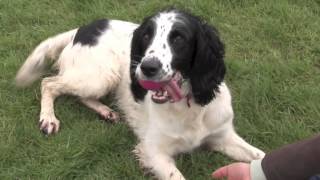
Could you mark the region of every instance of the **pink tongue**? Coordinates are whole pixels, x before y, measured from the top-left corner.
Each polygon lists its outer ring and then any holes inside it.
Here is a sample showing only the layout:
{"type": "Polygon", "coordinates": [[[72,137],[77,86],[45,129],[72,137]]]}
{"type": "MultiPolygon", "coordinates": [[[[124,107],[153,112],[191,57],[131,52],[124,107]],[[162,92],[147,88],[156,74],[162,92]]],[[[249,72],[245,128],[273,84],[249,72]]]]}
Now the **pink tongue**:
{"type": "Polygon", "coordinates": [[[169,95],[172,99],[173,102],[180,101],[183,97],[181,90],[177,82],[177,80],[173,79],[172,79],[163,87],[164,91],[165,89],[169,95]]]}
{"type": "Polygon", "coordinates": [[[161,89],[166,90],[171,99],[170,100],[171,102],[175,102],[180,101],[183,97],[181,90],[176,79],[172,78],[169,82],[160,82],[146,81],[148,80],[142,81],[144,80],[139,81],[140,85],[144,88],[150,90],[156,91],[161,89]]]}

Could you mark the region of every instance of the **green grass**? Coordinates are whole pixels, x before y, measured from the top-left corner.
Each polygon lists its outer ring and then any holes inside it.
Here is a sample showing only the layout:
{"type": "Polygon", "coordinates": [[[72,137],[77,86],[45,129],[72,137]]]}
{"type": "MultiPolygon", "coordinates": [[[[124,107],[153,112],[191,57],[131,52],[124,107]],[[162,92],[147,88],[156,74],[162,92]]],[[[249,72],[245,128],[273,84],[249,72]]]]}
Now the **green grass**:
{"type": "MultiPolygon", "coordinates": [[[[320,124],[320,2],[316,0],[268,0],[263,1],[249,0],[165,0],[144,1],[140,0],[98,0],[94,1],[88,0],[0,0],[0,143],[0,179],[150,179],[150,176],[144,176],[131,152],[137,140],[124,122],[113,125],[100,122],[96,114],[79,104],[75,98],[63,97],[58,99],[56,105],[56,114],[63,124],[60,133],[51,137],[46,137],[40,133],[37,126],[40,96],[39,83],[28,89],[17,89],[13,84],[13,79],[19,67],[34,47],[42,40],[50,36],[90,22],[91,20],[104,17],[139,22],[147,15],[168,5],[173,5],[187,9],[204,18],[219,29],[226,46],[226,62],[228,69],[226,80],[232,90],[236,130],[249,142],[267,151],[309,136],[319,132],[320,124]]],[[[210,179],[210,174],[215,168],[233,161],[222,154],[199,150],[193,153],[177,156],[177,165],[188,179],[210,179]]]]}

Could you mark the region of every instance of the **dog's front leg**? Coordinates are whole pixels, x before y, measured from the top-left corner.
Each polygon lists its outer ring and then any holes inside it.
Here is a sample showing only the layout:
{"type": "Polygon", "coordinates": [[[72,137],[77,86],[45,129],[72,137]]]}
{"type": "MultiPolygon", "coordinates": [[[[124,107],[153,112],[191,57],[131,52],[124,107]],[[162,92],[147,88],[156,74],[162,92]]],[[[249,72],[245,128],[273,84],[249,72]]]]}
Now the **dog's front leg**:
{"type": "Polygon", "coordinates": [[[161,152],[161,150],[159,146],[153,143],[151,144],[147,144],[143,142],[142,142],[136,146],[134,152],[136,154],[141,166],[146,170],[147,170],[153,174],[157,179],[164,180],[185,180],[185,179],[181,173],[177,168],[175,164],[174,159],[168,154],[164,152],[161,152]]]}
{"type": "Polygon", "coordinates": [[[60,121],[56,118],[54,111],[54,101],[59,95],[63,94],[66,86],[62,83],[60,78],[56,76],[57,77],[48,77],[43,79],[41,86],[41,92],[42,96],[41,101],[41,108],[39,124],[40,130],[44,133],[48,135],[53,133],[57,133],[59,130],[60,125],[60,121]]]}
{"type": "Polygon", "coordinates": [[[222,152],[223,153],[227,155],[236,160],[247,162],[251,162],[253,160],[258,159],[262,159],[265,155],[265,153],[259,149],[253,146],[248,143],[237,134],[232,128],[229,129],[224,131],[219,134],[210,136],[207,139],[208,144],[213,150],[222,152]]]}

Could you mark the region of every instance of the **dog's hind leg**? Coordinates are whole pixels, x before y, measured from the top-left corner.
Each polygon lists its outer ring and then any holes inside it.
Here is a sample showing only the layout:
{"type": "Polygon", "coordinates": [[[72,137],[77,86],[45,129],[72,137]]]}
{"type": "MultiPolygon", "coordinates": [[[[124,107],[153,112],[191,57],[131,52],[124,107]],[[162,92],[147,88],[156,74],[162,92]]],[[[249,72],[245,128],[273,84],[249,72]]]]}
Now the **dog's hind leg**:
{"type": "Polygon", "coordinates": [[[90,98],[83,98],[82,97],[81,102],[91,109],[95,111],[105,120],[107,120],[111,122],[118,122],[120,120],[119,115],[118,113],[112,110],[112,109],[105,105],[100,102],[99,100],[90,98]]]}
{"type": "Polygon", "coordinates": [[[64,94],[65,92],[66,87],[60,80],[59,76],[55,76],[53,77],[48,77],[43,79],[41,85],[41,95],[42,93],[41,102],[41,108],[39,124],[40,130],[44,133],[50,135],[48,134],[57,133],[58,131],[60,126],[60,122],[59,121],[56,117],[54,111],[54,100],[60,95],[64,94]]]}

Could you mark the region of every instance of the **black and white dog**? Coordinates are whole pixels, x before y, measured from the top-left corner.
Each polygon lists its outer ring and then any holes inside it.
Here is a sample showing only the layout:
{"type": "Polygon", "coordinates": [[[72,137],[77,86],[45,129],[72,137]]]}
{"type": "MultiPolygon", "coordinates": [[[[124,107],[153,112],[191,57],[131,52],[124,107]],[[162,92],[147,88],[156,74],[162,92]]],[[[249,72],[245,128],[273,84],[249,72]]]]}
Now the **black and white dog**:
{"type": "Polygon", "coordinates": [[[16,81],[19,86],[27,86],[42,76],[48,59],[56,60],[54,65],[58,70],[58,75],[42,79],[41,89],[42,97],[41,101],[40,128],[43,132],[49,134],[58,132],[60,124],[54,113],[54,99],[63,94],[78,96],[84,104],[106,118],[114,121],[118,119],[118,115],[108,107],[100,102],[100,98],[112,91],[116,92],[117,105],[124,111],[126,120],[139,138],[139,143],[134,150],[143,166],[149,169],[160,179],[185,179],[175,165],[173,157],[176,153],[187,152],[205,143],[213,150],[222,152],[237,160],[248,161],[264,157],[264,152],[250,145],[237,135],[233,127],[233,111],[231,103],[231,96],[227,86],[223,81],[225,73],[224,56],[224,47],[215,28],[205,23],[198,18],[188,13],[175,9],[168,9],[146,18],[141,25],[115,20],[100,20],[79,28],[58,35],[42,42],[28,58],[17,74],[16,81]]]}

